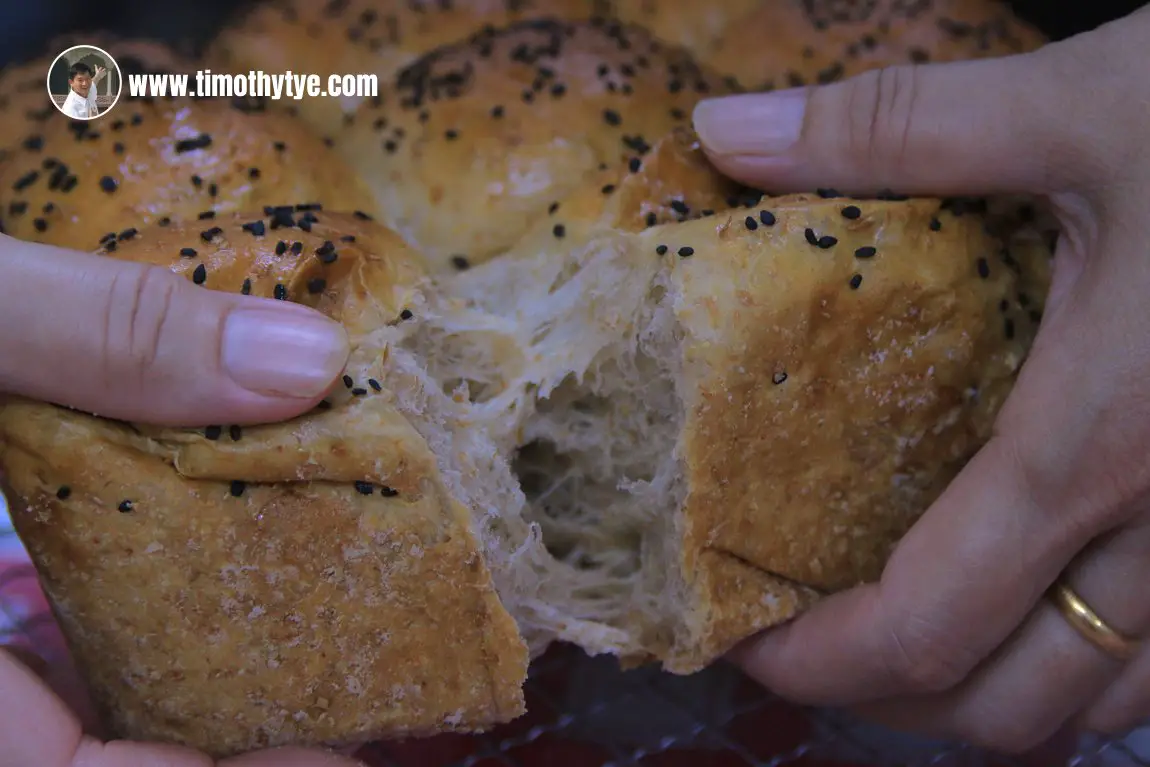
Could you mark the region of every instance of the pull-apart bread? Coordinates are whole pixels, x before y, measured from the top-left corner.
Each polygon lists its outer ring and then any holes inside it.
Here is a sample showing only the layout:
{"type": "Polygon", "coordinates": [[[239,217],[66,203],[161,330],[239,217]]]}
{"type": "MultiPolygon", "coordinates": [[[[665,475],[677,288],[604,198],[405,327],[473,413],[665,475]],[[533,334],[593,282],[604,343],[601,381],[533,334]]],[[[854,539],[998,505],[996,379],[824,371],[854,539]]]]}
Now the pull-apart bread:
{"type": "Polygon", "coordinates": [[[346,325],[354,347],[347,374],[319,409],[283,424],[162,430],[106,420],[47,404],[11,399],[0,405],[0,460],[11,482],[13,517],[105,717],[118,735],[190,744],[219,755],[283,743],[331,743],[484,728],[522,713],[526,663],[554,640],[687,674],[703,667],[744,637],[793,617],[821,594],[877,577],[890,548],[985,438],[1035,330],[1017,294],[1031,261],[1014,257],[986,233],[982,215],[936,200],[854,200],[817,195],[771,198],[734,188],[710,169],[690,137],[674,136],[654,146],[642,168],[591,182],[533,227],[509,253],[469,270],[437,277],[400,237],[365,217],[304,206],[141,230],[106,255],[171,268],[199,287],[309,304],[346,325]]]}

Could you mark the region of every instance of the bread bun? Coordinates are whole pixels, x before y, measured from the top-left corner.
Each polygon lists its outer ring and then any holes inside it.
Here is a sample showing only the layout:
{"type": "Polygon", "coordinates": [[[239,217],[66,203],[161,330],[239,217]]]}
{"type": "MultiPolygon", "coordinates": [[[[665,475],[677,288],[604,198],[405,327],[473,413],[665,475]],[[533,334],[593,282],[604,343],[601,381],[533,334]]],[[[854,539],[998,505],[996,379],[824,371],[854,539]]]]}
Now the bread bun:
{"type": "Polygon", "coordinates": [[[371,199],[347,165],[300,123],[280,115],[251,110],[248,105],[223,99],[124,99],[112,113],[88,122],[75,121],[56,113],[0,162],[0,222],[7,233],[22,239],[87,250],[96,249],[107,235],[165,220],[181,220],[304,199],[349,211],[372,207],[371,199]]]}
{"type": "Polygon", "coordinates": [[[95,697],[117,736],[190,744],[219,757],[266,745],[326,743],[485,727],[521,714],[527,661],[556,640],[682,673],[697,671],[755,632],[791,618],[825,594],[877,578],[892,546],[985,440],[1036,330],[1017,292],[1043,280],[1045,258],[1016,258],[986,231],[986,218],[955,201],[752,195],[715,174],[690,135],[676,134],[654,147],[639,172],[615,170],[614,189],[605,194],[595,177],[498,260],[436,279],[398,237],[358,217],[284,208],[263,219],[235,216],[206,224],[143,229],[108,255],[169,267],[204,287],[310,304],[346,325],[354,348],[346,377],[320,409],[284,424],[194,431],[144,428],[16,399],[0,402],[0,459],[13,489],[13,516],[95,697]]]}
{"type": "MultiPolygon", "coordinates": [[[[378,75],[381,86],[389,83],[400,69],[435,48],[460,42],[487,27],[500,27],[524,19],[540,17],[587,18],[601,0],[453,0],[449,3],[402,0],[337,0],[328,3],[309,0],[259,3],[223,30],[208,48],[207,59],[218,69],[234,72],[257,70],[269,72],[293,71],[320,74],[325,80],[331,74],[366,73],[378,75]]],[[[298,102],[301,116],[323,135],[333,136],[345,115],[356,111],[360,98],[309,99],[298,102]]]]}
{"type": "Polygon", "coordinates": [[[677,125],[688,123],[693,105],[703,97],[728,91],[722,79],[700,68],[686,52],[660,43],[640,28],[610,23],[539,20],[476,34],[464,43],[436,50],[407,67],[376,103],[362,104],[336,145],[365,174],[386,221],[441,269],[478,264],[510,246],[532,224],[600,169],[631,162],[638,166],[651,145],[677,125]]]}
{"type": "Polygon", "coordinates": [[[1012,14],[1007,6],[997,0],[870,0],[852,3],[835,0],[761,0],[753,11],[725,28],[699,56],[709,65],[736,78],[751,90],[793,87],[836,81],[865,71],[898,64],[954,61],[1014,54],[1034,50],[1046,42],[1042,34],[1012,14]]]}
{"type": "Polygon", "coordinates": [[[528,651],[496,594],[471,521],[493,513],[468,494],[482,490],[485,503],[517,492],[509,482],[489,481],[490,450],[479,432],[464,433],[448,396],[427,390],[418,368],[397,343],[423,309],[423,262],[392,233],[353,216],[284,209],[269,217],[230,215],[211,222],[144,229],[110,254],[117,258],[166,266],[211,289],[307,303],[347,326],[354,351],[344,379],[319,410],[283,424],[198,430],[154,429],[114,422],[33,401],[0,400],[0,459],[12,488],[11,513],[102,716],[115,736],[190,745],[218,756],[289,743],[334,743],[480,727],[520,715],[528,651]]]}
{"type": "Polygon", "coordinates": [[[195,69],[183,57],[161,43],[142,39],[126,39],[105,35],[85,35],[82,39],[66,36],[54,39],[47,47],[48,54],[0,69],[0,147],[12,145],[38,133],[45,122],[52,118],[61,116],[52,103],[47,88],[47,82],[52,64],[60,53],[75,45],[84,44],[99,46],[114,57],[124,74],[136,74],[170,72],[188,72],[195,69]]]}

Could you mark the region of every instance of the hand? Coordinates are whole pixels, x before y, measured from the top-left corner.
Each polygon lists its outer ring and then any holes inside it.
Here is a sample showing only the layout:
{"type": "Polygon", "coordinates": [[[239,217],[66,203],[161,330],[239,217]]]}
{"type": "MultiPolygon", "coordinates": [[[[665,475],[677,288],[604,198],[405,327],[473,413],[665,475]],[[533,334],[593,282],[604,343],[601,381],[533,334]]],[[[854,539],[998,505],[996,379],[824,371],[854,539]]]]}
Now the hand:
{"type": "Polygon", "coordinates": [[[1052,286],[1038,338],[989,442],[899,544],[879,581],[828,598],[798,620],[744,644],[732,656],[753,676],[786,697],[813,704],[852,706],[888,724],[966,740],[1001,751],[1024,751],[1067,725],[1120,732],[1150,714],[1150,646],[1127,663],[1110,656],[1075,631],[1044,593],[1061,576],[1112,628],[1136,638],[1150,631],[1150,260],[1150,85],[1145,65],[1150,39],[1150,8],[1131,17],[1025,56],[949,65],[888,69],[822,88],[737,97],[701,103],[694,118],[702,141],[719,168],[745,182],[779,191],[831,187],[858,194],[885,188],[920,194],[1032,193],[1049,199],[1062,224],[1052,286]]]}
{"type": "MultiPolygon", "coordinates": [[[[119,419],[162,425],[201,426],[216,423],[251,423],[287,419],[313,408],[335,383],[348,359],[348,337],[339,325],[306,307],[286,302],[206,291],[164,269],[28,243],[0,235],[0,393],[20,394],[119,419]]],[[[120,742],[104,744],[83,731],[78,717],[27,667],[0,649],[0,765],[39,765],[43,767],[147,765],[206,767],[212,762],[204,755],[169,746],[120,742]]],[[[219,763],[230,767],[351,767],[357,763],[325,752],[290,749],[253,754],[219,763]]]]}

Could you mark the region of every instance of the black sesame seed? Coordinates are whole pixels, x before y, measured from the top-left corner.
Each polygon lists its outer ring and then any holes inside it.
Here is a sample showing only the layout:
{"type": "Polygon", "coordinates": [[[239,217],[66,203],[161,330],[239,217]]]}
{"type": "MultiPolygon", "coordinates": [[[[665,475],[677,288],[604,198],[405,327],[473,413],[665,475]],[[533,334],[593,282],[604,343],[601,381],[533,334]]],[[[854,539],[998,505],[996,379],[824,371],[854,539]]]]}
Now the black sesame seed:
{"type": "Polygon", "coordinates": [[[400,320],[409,320],[413,317],[413,313],[408,309],[403,309],[400,314],[400,320]]]}
{"type": "Polygon", "coordinates": [[[276,243],[275,249],[275,253],[277,256],[281,256],[285,254],[287,250],[287,242],[281,240],[276,243]]]}
{"type": "Polygon", "coordinates": [[[346,388],[352,388],[354,384],[354,381],[350,375],[344,374],[341,379],[346,388]]]}
{"type": "Polygon", "coordinates": [[[244,295],[250,295],[252,287],[252,284],[250,278],[245,278],[241,288],[241,293],[244,295]]]}
{"type": "Polygon", "coordinates": [[[43,145],[43,138],[37,135],[33,135],[25,139],[23,143],[24,149],[31,151],[38,151],[42,149],[43,145]]]}
{"type": "Polygon", "coordinates": [[[362,387],[356,387],[352,389],[351,388],[350,393],[354,396],[364,396],[367,394],[367,390],[362,387]]]}
{"type": "Polygon", "coordinates": [[[123,154],[125,150],[125,145],[120,142],[115,142],[113,145],[113,149],[114,153],[119,154],[123,154]]]}
{"type": "Polygon", "coordinates": [[[753,231],[758,228],[758,223],[753,216],[747,216],[744,223],[747,229],[753,231]]]}
{"type": "Polygon", "coordinates": [[[71,490],[69,486],[63,485],[58,488],[56,492],[56,497],[60,500],[67,500],[71,494],[71,490]]]}
{"type": "Polygon", "coordinates": [[[176,153],[183,153],[209,147],[212,143],[212,137],[208,134],[201,134],[195,138],[177,141],[175,148],[176,153]]]}
{"type": "Polygon", "coordinates": [[[99,182],[100,188],[106,193],[112,193],[116,191],[118,184],[115,179],[109,176],[103,176],[99,182]]]}
{"type": "Polygon", "coordinates": [[[373,485],[369,482],[356,480],[353,485],[358,493],[365,495],[371,495],[373,492],[373,485]]]}
{"type": "Polygon", "coordinates": [[[615,189],[615,185],[611,184],[606,184],[601,189],[601,193],[605,195],[611,194],[615,189]]]}
{"type": "Polygon", "coordinates": [[[815,190],[818,196],[824,199],[831,199],[841,197],[841,195],[837,190],[829,188],[820,188],[815,190]]]}
{"type": "Polygon", "coordinates": [[[210,425],[205,428],[204,435],[207,440],[215,441],[219,439],[222,433],[222,427],[218,425],[210,425]]]}
{"type": "Polygon", "coordinates": [[[852,289],[858,289],[862,282],[862,275],[855,273],[850,279],[849,284],[852,289]]]}
{"type": "Polygon", "coordinates": [[[198,175],[191,175],[191,182],[195,188],[201,188],[203,184],[203,179],[198,175]]]}
{"type": "Polygon", "coordinates": [[[1009,317],[1004,319],[1004,332],[1006,340],[1013,340],[1015,336],[1015,325],[1013,320],[1009,317]]]}
{"type": "Polygon", "coordinates": [[[874,257],[878,250],[872,246],[864,246],[857,249],[854,254],[856,258],[865,259],[874,257]]]}
{"type": "Polygon", "coordinates": [[[350,243],[355,242],[356,239],[354,235],[345,235],[340,237],[340,242],[350,243]]]}
{"type": "Polygon", "coordinates": [[[39,217],[34,219],[33,225],[37,232],[44,233],[48,228],[48,222],[44,219],[39,217]]]}
{"type": "Polygon", "coordinates": [[[295,241],[290,245],[290,250],[293,255],[299,255],[302,253],[303,245],[301,241],[295,241]]]}
{"type": "Polygon", "coordinates": [[[1010,305],[1008,299],[1002,299],[999,304],[1000,312],[1005,313],[1009,310],[1010,305]]]}
{"type": "Polygon", "coordinates": [[[394,497],[400,494],[398,491],[388,486],[381,486],[381,494],[385,497],[394,497]]]}
{"type": "Polygon", "coordinates": [[[243,224],[241,229],[257,237],[265,236],[266,230],[265,224],[261,219],[253,222],[243,224]]]}
{"type": "Polygon", "coordinates": [[[313,220],[304,218],[297,222],[297,226],[304,232],[311,232],[313,220]]]}
{"type": "Polygon", "coordinates": [[[117,246],[117,242],[114,240],[108,242],[104,245],[104,249],[108,252],[116,251],[117,246]]]}
{"type": "Polygon", "coordinates": [[[683,258],[691,257],[694,253],[694,248],[687,246],[682,246],[678,251],[678,255],[683,258]]]}
{"type": "Polygon", "coordinates": [[[469,268],[470,266],[468,259],[462,255],[455,255],[451,257],[451,262],[454,268],[461,271],[469,268]]]}
{"type": "Polygon", "coordinates": [[[814,246],[818,246],[819,242],[819,238],[812,228],[805,228],[804,234],[806,241],[810,244],[814,246]]]}
{"type": "Polygon", "coordinates": [[[122,500],[117,507],[119,512],[124,513],[129,513],[133,510],[134,506],[132,500],[122,500]]]}
{"type": "Polygon", "coordinates": [[[610,126],[617,126],[621,124],[621,118],[618,113],[613,110],[608,109],[603,112],[604,121],[610,126]]]}
{"type": "MultiPolygon", "coordinates": [[[[8,207],[9,215],[18,215],[26,212],[28,205],[26,201],[15,201],[10,203],[8,207]]],[[[114,239],[114,234],[112,236],[114,239]]]]}
{"type": "Polygon", "coordinates": [[[273,145],[274,150],[278,152],[282,152],[286,150],[286,143],[279,141],[275,141],[273,145]]]}
{"type": "Polygon", "coordinates": [[[940,231],[942,226],[941,221],[937,218],[932,218],[930,222],[929,227],[931,230],[936,232],[940,231]]]}
{"type": "Polygon", "coordinates": [[[142,124],[143,119],[141,114],[137,113],[132,116],[130,122],[132,126],[137,126],[142,124]]]}
{"type": "Polygon", "coordinates": [[[229,428],[229,435],[232,440],[237,442],[241,440],[242,436],[242,427],[238,425],[230,425],[229,428]]]}
{"type": "Polygon", "coordinates": [[[202,285],[206,280],[207,274],[205,264],[199,264],[193,272],[193,282],[197,285],[202,285]]]}
{"type": "Polygon", "coordinates": [[[217,212],[210,210],[204,211],[198,214],[198,220],[210,220],[215,218],[217,212]]]}
{"type": "Polygon", "coordinates": [[[817,246],[821,249],[829,249],[835,246],[838,241],[835,237],[828,235],[824,235],[818,239],[817,246]]]}
{"type": "Polygon", "coordinates": [[[505,112],[504,107],[500,106],[495,106],[491,111],[491,116],[496,119],[502,118],[505,112]]]}
{"type": "Polygon", "coordinates": [[[213,227],[201,232],[201,239],[206,242],[211,242],[222,233],[222,229],[219,227],[213,227]]]}
{"type": "Polygon", "coordinates": [[[129,240],[133,238],[138,234],[138,230],[135,228],[129,228],[120,232],[118,236],[118,240],[124,241],[129,240]]]}
{"type": "Polygon", "coordinates": [[[382,391],[382,386],[379,381],[373,378],[369,378],[368,381],[369,386],[375,391],[378,392],[382,391]]]}
{"type": "Polygon", "coordinates": [[[980,278],[984,279],[988,279],[990,275],[989,263],[986,258],[979,258],[977,262],[977,271],[980,278]]]}
{"type": "Polygon", "coordinates": [[[655,249],[657,254],[661,256],[666,254],[668,251],[668,246],[663,244],[659,244],[655,249]]]}
{"type": "Polygon", "coordinates": [[[181,257],[188,258],[193,258],[197,256],[197,251],[194,249],[189,247],[185,247],[180,249],[179,254],[181,257]]]}
{"type": "Polygon", "coordinates": [[[458,131],[454,129],[448,129],[444,135],[445,139],[449,141],[457,139],[459,135],[458,131]]]}
{"type": "Polygon", "coordinates": [[[171,221],[170,217],[164,216],[166,217],[161,217],[158,221],[158,225],[162,227],[166,227],[170,225],[171,221]]]}
{"type": "Polygon", "coordinates": [[[101,245],[107,244],[107,243],[115,240],[117,236],[113,231],[102,236],[99,241],[101,245]]]}
{"type": "Polygon", "coordinates": [[[16,191],[22,191],[36,182],[39,177],[39,171],[33,170],[23,175],[14,183],[13,188],[16,191]]]}
{"type": "Polygon", "coordinates": [[[253,167],[248,169],[248,175],[249,179],[256,180],[260,178],[261,173],[258,168],[253,167]]]}
{"type": "Polygon", "coordinates": [[[238,480],[233,480],[230,484],[229,489],[230,495],[234,497],[238,497],[242,496],[246,488],[245,482],[238,480]]]}
{"type": "Polygon", "coordinates": [[[653,211],[648,213],[646,216],[645,222],[648,227],[653,227],[658,223],[657,214],[653,211]]]}
{"type": "Polygon", "coordinates": [[[548,208],[548,214],[554,214],[558,209],[561,203],[557,202],[551,202],[548,208]]]}
{"type": "Polygon", "coordinates": [[[639,171],[641,167],[641,160],[638,158],[632,158],[629,162],[629,168],[630,172],[635,173],[639,171]]]}
{"type": "Polygon", "coordinates": [[[844,218],[851,220],[855,220],[861,217],[861,210],[858,206],[851,205],[842,209],[841,214],[844,218]]]}
{"type": "Polygon", "coordinates": [[[677,213],[681,215],[688,215],[690,209],[682,200],[672,200],[670,203],[670,207],[677,213]]]}
{"type": "Polygon", "coordinates": [[[786,372],[775,372],[772,377],[772,384],[779,385],[783,383],[787,380],[788,376],[786,372]]]}
{"type": "Polygon", "coordinates": [[[277,283],[273,291],[273,297],[277,300],[287,300],[287,290],[285,286],[281,283],[277,283]]]}
{"type": "Polygon", "coordinates": [[[307,289],[309,293],[313,295],[321,293],[326,289],[326,281],[322,278],[315,278],[307,281],[307,289]]]}
{"type": "Polygon", "coordinates": [[[557,238],[563,238],[566,233],[565,226],[562,224],[556,224],[553,228],[553,235],[557,238]]]}
{"type": "Polygon", "coordinates": [[[372,216],[362,211],[356,210],[353,214],[357,219],[369,221],[373,220],[372,216]]]}

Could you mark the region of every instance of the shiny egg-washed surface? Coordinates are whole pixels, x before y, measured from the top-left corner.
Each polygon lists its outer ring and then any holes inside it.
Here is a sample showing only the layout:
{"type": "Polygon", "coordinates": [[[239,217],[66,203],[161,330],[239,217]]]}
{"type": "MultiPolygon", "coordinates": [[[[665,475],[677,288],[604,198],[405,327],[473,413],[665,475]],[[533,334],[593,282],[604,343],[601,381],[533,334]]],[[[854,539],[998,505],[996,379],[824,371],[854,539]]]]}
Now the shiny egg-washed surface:
{"type": "MultiPolygon", "coordinates": [[[[800,709],[784,704],[730,668],[718,666],[692,677],[676,677],[648,669],[622,673],[611,659],[592,659],[566,648],[557,648],[535,662],[526,689],[528,712],[523,718],[483,736],[446,735],[402,744],[371,744],[357,754],[370,767],[829,767],[1059,767],[1150,767],[1150,724],[1120,739],[1083,739],[1066,747],[1022,758],[1001,757],[963,747],[906,737],[861,724],[836,711],[800,709]]],[[[12,530],[0,495],[0,643],[34,647],[62,677],[67,671],[66,649],[38,587],[36,577],[12,530]]]]}

